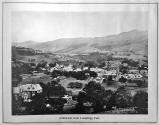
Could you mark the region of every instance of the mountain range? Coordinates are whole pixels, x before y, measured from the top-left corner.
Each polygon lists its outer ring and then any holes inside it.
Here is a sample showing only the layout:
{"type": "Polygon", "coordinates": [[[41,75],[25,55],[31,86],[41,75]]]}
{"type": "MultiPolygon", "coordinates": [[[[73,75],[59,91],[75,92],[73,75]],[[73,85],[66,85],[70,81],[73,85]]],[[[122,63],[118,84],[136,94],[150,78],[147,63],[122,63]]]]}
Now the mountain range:
{"type": "Polygon", "coordinates": [[[77,38],[63,38],[51,41],[43,42],[27,41],[19,43],[12,43],[12,45],[16,46],[20,46],[24,47],[31,48],[38,50],[43,50],[41,51],[49,52],[65,54],[85,54],[95,52],[106,52],[110,51],[119,52],[133,52],[137,54],[146,55],[148,55],[148,33],[147,31],[131,30],[132,31],[125,32],[119,33],[121,34],[110,35],[102,37],[97,37],[77,38]]]}

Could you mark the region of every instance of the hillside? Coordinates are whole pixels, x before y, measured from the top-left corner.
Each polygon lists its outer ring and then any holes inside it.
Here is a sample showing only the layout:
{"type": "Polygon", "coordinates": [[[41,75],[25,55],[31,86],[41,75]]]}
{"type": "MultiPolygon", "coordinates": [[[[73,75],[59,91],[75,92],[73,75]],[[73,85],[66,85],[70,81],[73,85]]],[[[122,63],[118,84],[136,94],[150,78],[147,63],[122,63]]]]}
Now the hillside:
{"type": "Polygon", "coordinates": [[[14,45],[19,46],[27,47],[44,51],[48,51],[56,53],[59,53],[64,54],[62,53],[69,54],[86,54],[94,52],[102,52],[104,53],[109,51],[120,52],[131,52],[142,55],[149,55],[147,54],[148,46],[148,36],[147,31],[143,31],[133,30],[132,31],[120,33],[120,34],[106,36],[104,37],[84,38],[65,38],[59,39],[52,41],[45,42],[41,43],[29,41],[20,43],[14,43],[14,45]]]}

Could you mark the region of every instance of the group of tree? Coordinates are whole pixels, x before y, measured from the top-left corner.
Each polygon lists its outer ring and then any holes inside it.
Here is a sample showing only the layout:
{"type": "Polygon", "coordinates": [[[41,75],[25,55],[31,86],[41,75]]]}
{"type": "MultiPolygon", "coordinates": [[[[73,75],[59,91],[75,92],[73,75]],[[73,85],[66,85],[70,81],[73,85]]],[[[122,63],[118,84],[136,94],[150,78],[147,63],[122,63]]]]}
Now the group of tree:
{"type": "Polygon", "coordinates": [[[32,56],[36,54],[36,51],[35,50],[30,48],[20,47],[12,46],[12,57],[15,58],[13,57],[17,58],[19,55],[24,56],[32,56]]]}
{"type": "Polygon", "coordinates": [[[18,115],[23,113],[23,112],[20,107],[22,107],[22,105],[23,101],[21,97],[19,96],[12,95],[12,115],[18,115]]]}
{"type": "Polygon", "coordinates": [[[47,63],[47,62],[42,60],[42,61],[37,64],[36,69],[38,72],[40,69],[41,68],[45,68],[47,63]]]}
{"type": "Polygon", "coordinates": [[[12,75],[13,77],[17,75],[30,73],[32,70],[32,69],[29,63],[15,62],[13,62],[12,65],[12,75]]]}
{"type": "Polygon", "coordinates": [[[148,66],[147,66],[143,64],[144,65],[139,66],[138,69],[139,70],[148,70],[148,66]]]}
{"type": "MultiPolygon", "coordinates": [[[[76,107],[73,111],[73,113],[77,113],[81,114],[86,113],[98,113],[113,110],[114,107],[118,108],[122,108],[124,109],[134,107],[135,111],[134,113],[143,114],[147,114],[148,112],[148,93],[143,91],[138,91],[133,97],[128,89],[124,86],[119,87],[116,91],[108,90],[107,90],[98,83],[92,81],[85,85],[85,86],[81,92],[79,94],[77,98],[77,102],[76,107]],[[86,111],[86,109],[90,109],[91,108],[94,110],[91,112],[86,111]]],[[[63,87],[55,81],[53,81],[45,85],[44,83],[40,83],[43,89],[43,93],[42,94],[38,94],[32,97],[32,101],[31,103],[27,105],[27,112],[29,112],[33,114],[52,114],[57,113],[61,114],[65,112],[63,112],[64,103],[66,103],[66,101],[62,98],[66,93],[66,91],[64,87],[63,87]]],[[[17,101],[13,100],[13,114],[21,114],[20,110],[18,110],[17,106],[21,107],[22,103],[22,101],[17,101]]],[[[70,86],[75,87],[75,84],[71,84],[70,86]]]]}
{"type": "Polygon", "coordinates": [[[129,59],[125,58],[122,62],[123,63],[127,63],[129,66],[134,67],[138,67],[139,66],[139,62],[137,61],[132,60],[134,59],[129,59]]]}
{"type": "Polygon", "coordinates": [[[134,96],[133,100],[133,104],[136,108],[136,111],[140,114],[147,114],[148,112],[147,107],[148,109],[148,93],[147,93],[143,91],[138,91],[136,95],[134,96]]]}
{"type": "Polygon", "coordinates": [[[85,109],[89,107],[94,109],[92,113],[96,113],[106,111],[113,110],[113,107],[120,108],[126,108],[135,107],[135,112],[133,113],[141,113],[145,114],[147,112],[148,104],[148,94],[145,92],[137,92],[133,97],[130,92],[130,90],[129,92],[125,86],[123,86],[119,87],[116,91],[109,90],[105,90],[101,85],[95,82],[91,81],[85,86],[82,92],[80,92],[77,98],[78,103],[76,106],[75,112],[82,113],[88,113],[85,109]],[[88,104],[88,107],[87,107],[83,104],[88,104]],[[141,100],[140,98],[145,98],[141,100]]]}
{"type": "Polygon", "coordinates": [[[62,97],[63,96],[66,94],[66,91],[64,87],[60,85],[57,81],[53,80],[54,81],[49,82],[46,84],[45,84],[41,82],[39,83],[43,90],[42,96],[43,95],[45,97],[50,98],[52,96],[62,97]]]}
{"type": "Polygon", "coordinates": [[[122,76],[123,77],[119,78],[119,82],[120,82],[124,83],[128,80],[122,76]]]}
{"type": "Polygon", "coordinates": [[[123,61],[122,61],[120,66],[119,67],[119,71],[124,74],[128,73],[129,69],[129,67],[137,67],[138,71],[139,70],[145,69],[144,66],[139,67],[139,62],[137,61],[135,61],[131,59],[123,59],[123,61]],[[129,66],[124,66],[123,64],[125,63],[129,66]]]}
{"type": "Polygon", "coordinates": [[[127,79],[122,76],[119,80],[119,82],[125,83],[126,82],[131,83],[129,84],[136,83],[137,86],[140,87],[147,87],[148,85],[148,80],[146,79],[127,79]]]}
{"type": "Polygon", "coordinates": [[[81,89],[83,86],[83,84],[79,82],[72,82],[68,84],[67,88],[77,89],[81,89]]]}
{"type": "Polygon", "coordinates": [[[19,75],[23,74],[27,74],[32,72],[33,70],[30,64],[29,63],[15,62],[17,61],[13,62],[12,63],[12,86],[17,86],[22,80],[21,76],[19,75]]]}
{"type": "Polygon", "coordinates": [[[147,87],[148,85],[148,80],[146,79],[136,79],[134,80],[130,79],[129,78],[128,83],[132,83],[130,84],[135,83],[136,83],[138,87],[147,87]]]}
{"type": "Polygon", "coordinates": [[[54,63],[49,63],[50,68],[51,67],[55,67],[56,66],[56,62],[54,63]]]}
{"type": "Polygon", "coordinates": [[[78,101],[78,103],[76,107],[77,107],[76,110],[78,112],[83,113],[85,112],[85,108],[84,103],[88,103],[92,105],[89,105],[94,108],[94,112],[99,112],[103,110],[103,105],[104,101],[103,100],[105,97],[105,91],[104,87],[103,87],[99,84],[93,81],[90,82],[84,87],[82,92],[79,93],[77,101],[78,101]]]}
{"type": "Polygon", "coordinates": [[[84,80],[88,78],[88,74],[90,77],[97,77],[97,73],[96,72],[87,70],[83,71],[77,71],[79,72],[73,71],[68,71],[70,72],[66,71],[54,70],[51,74],[53,78],[56,78],[58,76],[63,76],[76,78],[78,80],[84,80]]]}
{"type": "Polygon", "coordinates": [[[83,65],[90,68],[93,68],[97,66],[97,64],[93,61],[88,61],[83,65]]]}
{"type": "Polygon", "coordinates": [[[127,74],[129,70],[129,67],[127,66],[120,65],[119,67],[119,71],[123,74],[127,74]]]}

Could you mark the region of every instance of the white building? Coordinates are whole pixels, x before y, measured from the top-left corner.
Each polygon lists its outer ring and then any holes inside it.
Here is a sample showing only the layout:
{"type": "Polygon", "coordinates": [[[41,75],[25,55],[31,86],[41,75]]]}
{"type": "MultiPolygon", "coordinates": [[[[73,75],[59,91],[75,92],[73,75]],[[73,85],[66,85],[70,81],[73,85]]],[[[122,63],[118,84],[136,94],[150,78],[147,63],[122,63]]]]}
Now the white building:
{"type": "Polygon", "coordinates": [[[19,90],[23,99],[24,99],[24,102],[30,102],[31,101],[31,97],[35,95],[35,94],[39,94],[42,93],[42,87],[38,84],[27,84],[19,86],[19,90]]]}
{"type": "Polygon", "coordinates": [[[77,71],[83,71],[79,68],[77,68],[73,71],[79,72],[77,71]]]}
{"type": "Polygon", "coordinates": [[[139,70],[129,70],[129,73],[135,74],[139,74],[139,70]]]}
{"type": "Polygon", "coordinates": [[[123,77],[127,79],[139,79],[143,77],[141,74],[123,74],[125,75],[120,75],[120,77],[123,77]]]}

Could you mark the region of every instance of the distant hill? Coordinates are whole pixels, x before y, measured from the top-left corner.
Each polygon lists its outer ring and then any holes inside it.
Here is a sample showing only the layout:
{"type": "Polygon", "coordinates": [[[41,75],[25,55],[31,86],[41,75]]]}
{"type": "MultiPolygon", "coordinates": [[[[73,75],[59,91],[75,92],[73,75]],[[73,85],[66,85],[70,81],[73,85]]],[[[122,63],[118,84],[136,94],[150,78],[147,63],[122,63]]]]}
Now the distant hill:
{"type": "Polygon", "coordinates": [[[37,45],[37,42],[33,41],[26,41],[24,42],[19,43],[17,42],[13,42],[12,44],[13,46],[17,46],[29,48],[35,48],[33,47],[37,45]]]}
{"type": "Polygon", "coordinates": [[[48,51],[56,53],[75,54],[85,54],[95,52],[106,52],[110,51],[119,52],[132,52],[137,54],[148,55],[148,35],[147,31],[132,30],[132,31],[120,33],[120,34],[106,36],[102,37],[86,38],[65,38],[59,39],[52,41],[45,42],[41,43],[32,41],[28,41],[20,43],[14,43],[14,45],[19,46],[28,47],[26,48],[31,48],[44,51],[48,51]]]}

